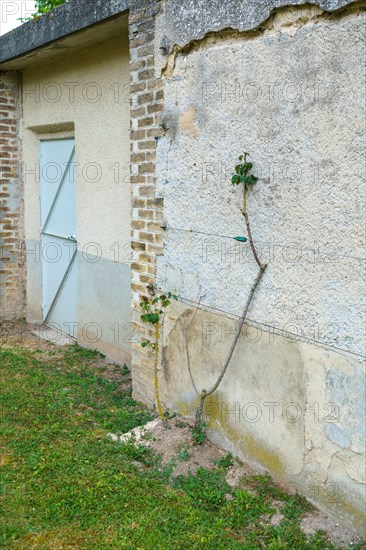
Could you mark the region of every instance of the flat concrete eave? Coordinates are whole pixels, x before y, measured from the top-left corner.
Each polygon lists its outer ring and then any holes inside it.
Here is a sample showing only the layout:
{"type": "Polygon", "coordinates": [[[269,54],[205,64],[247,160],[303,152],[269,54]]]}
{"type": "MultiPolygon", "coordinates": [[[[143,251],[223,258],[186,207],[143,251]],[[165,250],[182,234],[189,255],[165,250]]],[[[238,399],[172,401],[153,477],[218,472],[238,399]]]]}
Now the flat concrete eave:
{"type": "Polygon", "coordinates": [[[0,37],[0,69],[6,70],[8,62],[12,69],[17,69],[15,62],[9,63],[33,51],[43,47],[53,42],[111,18],[127,12],[129,8],[130,0],[71,0],[70,2],[56,8],[50,12],[37,19],[31,20],[10,32],[0,37]]]}

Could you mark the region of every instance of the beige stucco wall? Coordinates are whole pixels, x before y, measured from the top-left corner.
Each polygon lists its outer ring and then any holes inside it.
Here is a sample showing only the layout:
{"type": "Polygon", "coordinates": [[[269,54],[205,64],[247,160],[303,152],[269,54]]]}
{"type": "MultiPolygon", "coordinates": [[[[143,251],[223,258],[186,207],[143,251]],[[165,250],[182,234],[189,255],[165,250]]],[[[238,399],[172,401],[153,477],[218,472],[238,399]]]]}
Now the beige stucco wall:
{"type": "MultiPolygon", "coordinates": [[[[365,490],[365,461],[364,446],[366,422],[364,400],[364,362],[358,357],[322,347],[260,325],[247,324],[243,329],[230,365],[218,390],[206,400],[203,419],[208,425],[210,438],[224,448],[245,460],[259,471],[266,471],[290,490],[296,490],[322,508],[333,511],[340,521],[351,522],[363,533],[365,490]]],[[[165,320],[160,387],[166,409],[193,416],[199,403],[189,374],[186,343],[187,338],[190,367],[195,385],[198,391],[212,387],[227,357],[238,319],[207,311],[197,310],[180,303],[173,303],[165,320]]]]}
{"type": "MultiPolygon", "coordinates": [[[[364,467],[365,411],[364,399],[365,369],[364,252],[365,236],[364,213],[365,195],[362,145],[364,94],[361,58],[366,16],[357,9],[329,15],[314,6],[281,10],[254,31],[211,33],[192,43],[179,43],[167,60],[159,51],[169,21],[160,16],[156,50],[165,79],[164,137],[158,143],[158,196],[163,197],[166,230],[164,254],[158,258],[157,280],[161,289],[174,291],[186,301],[201,302],[210,312],[199,312],[188,332],[192,366],[198,389],[212,387],[227,355],[234,334],[231,314],[240,316],[258,270],[248,247],[223,237],[246,234],[241,207],[242,191],[229,185],[236,159],[245,150],[250,152],[258,182],[248,199],[253,234],[261,259],[269,264],[249,312],[249,337],[241,339],[220,388],[207,403],[206,414],[211,436],[233,451],[263,467],[283,483],[294,483],[305,496],[363,528],[365,489],[364,467]],[[276,403],[272,422],[268,403],[276,403]],[[261,417],[255,423],[247,419],[259,412],[261,417]]],[[[193,415],[198,401],[188,374],[184,332],[195,311],[187,306],[174,304],[165,324],[161,386],[166,407],[193,415]]]]}
{"type": "MultiPolygon", "coordinates": [[[[118,37],[66,56],[53,63],[37,65],[25,70],[23,74],[23,130],[25,193],[25,231],[28,250],[28,318],[37,322],[41,321],[40,296],[40,263],[32,252],[40,239],[40,219],[38,150],[40,138],[74,136],[76,149],[75,158],[75,168],[77,191],[77,229],[79,272],[79,297],[78,320],[80,327],[91,322],[99,322],[103,338],[92,346],[97,347],[112,357],[129,362],[129,355],[131,327],[126,326],[130,320],[130,219],[129,154],[129,57],[127,32],[118,37]],[[118,328],[110,329],[116,323],[120,324],[118,328]],[[116,293],[116,285],[121,291],[116,293]],[[91,262],[85,261],[90,256],[91,262]]],[[[83,343],[83,331],[79,329],[79,340],[83,343]]]]}

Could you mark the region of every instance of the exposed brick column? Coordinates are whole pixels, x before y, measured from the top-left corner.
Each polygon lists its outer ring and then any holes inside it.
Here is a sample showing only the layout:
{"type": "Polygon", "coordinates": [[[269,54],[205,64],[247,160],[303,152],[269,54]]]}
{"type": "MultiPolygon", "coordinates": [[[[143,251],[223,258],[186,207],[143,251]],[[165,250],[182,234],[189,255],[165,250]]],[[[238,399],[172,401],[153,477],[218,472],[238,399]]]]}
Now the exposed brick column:
{"type": "MultiPolygon", "coordinates": [[[[132,224],[132,238],[133,260],[131,268],[132,284],[132,318],[140,340],[151,337],[149,330],[140,320],[140,307],[141,295],[149,296],[149,285],[154,285],[155,279],[156,256],[163,252],[163,231],[160,226],[163,218],[163,200],[156,197],[156,184],[155,169],[157,140],[162,134],[161,120],[163,107],[163,87],[161,78],[156,78],[154,68],[154,40],[155,18],[160,8],[160,0],[145,2],[145,7],[130,13],[130,60],[131,82],[131,152],[132,224]]],[[[154,406],[153,371],[153,359],[150,352],[138,343],[132,343],[132,368],[133,394],[136,399],[150,406],[154,406]]]]}
{"type": "Polygon", "coordinates": [[[24,257],[22,253],[24,240],[23,209],[23,190],[20,166],[20,158],[21,150],[19,136],[19,122],[21,109],[20,100],[20,84],[16,74],[0,72],[0,207],[0,319],[15,319],[25,314],[25,266],[24,257]]]}

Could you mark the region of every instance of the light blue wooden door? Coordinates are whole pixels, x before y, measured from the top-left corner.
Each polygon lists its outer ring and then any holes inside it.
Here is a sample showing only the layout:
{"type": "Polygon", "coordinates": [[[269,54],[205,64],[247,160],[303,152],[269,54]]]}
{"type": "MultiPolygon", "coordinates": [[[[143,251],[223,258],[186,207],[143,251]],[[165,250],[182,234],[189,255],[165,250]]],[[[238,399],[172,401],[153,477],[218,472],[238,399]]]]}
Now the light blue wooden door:
{"type": "Polygon", "coordinates": [[[75,162],[74,164],[75,145],[73,139],[40,141],[40,179],[41,201],[41,231],[42,263],[43,319],[44,323],[54,327],[72,336],[76,336],[75,327],[77,320],[77,276],[76,261],[77,247],[75,162]]]}

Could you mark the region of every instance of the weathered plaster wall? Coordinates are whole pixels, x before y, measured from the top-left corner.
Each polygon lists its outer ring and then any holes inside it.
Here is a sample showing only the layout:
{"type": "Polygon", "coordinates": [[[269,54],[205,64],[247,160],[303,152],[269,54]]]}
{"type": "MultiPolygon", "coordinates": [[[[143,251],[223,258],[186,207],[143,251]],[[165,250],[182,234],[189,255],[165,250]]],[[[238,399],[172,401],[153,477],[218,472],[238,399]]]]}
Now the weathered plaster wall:
{"type": "Polygon", "coordinates": [[[19,138],[19,120],[21,111],[20,94],[20,75],[1,72],[0,78],[0,198],[0,319],[12,319],[20,317],[24,314],[25,304],[25,267],[23,251],[22,247],[24,243],[23,222],[23,188],[20,168],[21,142],[19,138]]]}
{"type": "MultiPolygon", "coordinates": [[[[274,478],[290,489],[294,489],[320,506],[335,513],[340,522],[352,522],[363,534],[365,489],[365,460],[364,447],[366,418],[364,400],[365,375],[363,362],[360,358],[301,340],[249,323],[244,327],[229,368],[218,390],[206,400],[204,418],[208,426],[210,438],[226,449],[250,463],[257,471],[269,471],[274,478]]],[[[223,315],[196,309],[174,302],[165,320],[160,387],[164,403],[168,410],[191,416],[196,411],[198,400],[188,369],[186,338],[188,343],[189,362],[194,382],[198,391],[212,387],[225,362],[238,320],[223,315]]]]}
{"type": "Polygon", "coordinates": [[[219,0],[210,0],[210,3],[200,0],[189,0],[183,3],[173,0],[165,2],[163,15],[159,19],[159,33],[164,34],[165,46],[177,45],[184,46],[190,41],[200,39],[208,32],[218,31],[227,28],[243,31],[251,30],[261,25],[276,11],[285,7],[288,15],[292,5],[294,11],[307,10],[310,5],[315,9],[319,8],[330,12],[358,2],[355,0],[320,0],[308,3],[307,0],[242,0],[238,1],[230,0],[223,2],[219,0]]]}
{"type": "Polygon", "coordinates": [[[168,130],[159,143],[158,192],[164,199],[164,215],[167,226],[166,244],[159,274],[162,287],[176,287],[186,299],[194,299],[205,294],[203,303],[239,315],[257,270],[249,248],[215,235],[235,236],[246,233],[241,212],[242,192],[230,185],[230,177],[237,158],[244,148],[249,151],[260,181],[248,198],[253,234],[264,260],[271,264],[250,313],[251,318],[262,323],[293,331],[301,330],[312,338],[315,324],[319,324],[320,340],[358,354],[365,350],[365,317],[363,303],[365,247],[364,217],[365,187],[361,184],[365,173],[362,159],[363,139],[363,83],[361,63],[363,35],[365,28],[363,15],[334,21],[314,22],[300,28],[294,36],[273,28],[263,35],[217,38],[177,58],[174,72],[165,85],[165,116],[168,130]],[[214,235],[190,234],[168,228],[191,229],[214,235]]]}
{"type": "Polygon", "coordinates": [[[25,70],[23,76],[25,207],[25,227],[28,255],[28,318],[39,322],[41,312],[39,299],[41,292],[39,245],[40,219],[38,150],[40,138],[74,135],[76,148],[75,169],[77,192],[77,228],[79,273],[78,336],[80,343],[97,348],[115,359],[130,362],[131,335],[130,314],[130,265],[132,260],[130,250],[130,221],[129,104],[129,53],[127,35],[122,36],[66,56],[55,64],[43,64],[25,70]],[[90,323],[95,323],[100,329],[82,330],[90,323]]]}
{"type": "MultiPolygon", "coordinates": [[[[366,21],[359,3],[331,14],[315,6],[281,9],[265,20],[277,3],[264,9],[265,3],[248,3],[247,11],[229,1],[218,8],[167,2],[158,20],[155,47],[157,60],[156,75],[163,71],[165,100],[163,118],[164,135],[157,144],[157,196],[164,200],[165,250],[158,259],[157,284],[165,290],[175,290],[187,303],[200,301],[213,313],[199,313],[189,335],[193,369],[200,388],[213,383],[230,345],[230,314],[240,315],[257,270],[248,248],[223,236],[245,235],[240,191],[229,186],[235,160],[245,150],[250,151],[259,182],[248,197],[253,234],[262,259],[270,263],[248,314],[249,325],[259,326],[262,336],[256,344],[241,340],[225,379],[207,411],[213,437],[265,467],[279,480],[297,483],[305,495],[358,525],[361,530],[365,480],[360,473],[364,464],[364,402],[363,398],[365,338],[364,294],[364,167],[362,163],[364,90],[361,63],[366,21]],[[303,414],[295,423],[286,417],[272,423],[263,416],[257,423],[218,419],[217,406],[256,403],[265,409],[264,402],[278,402],[281,410],[290,402],[298,405],[286,410],[291,418],[299,406],[303,414]],[[319,421],[314,421],[314,408],[320,407],[319,421]],[[220,342],[207,341],[207,331],[220,342]]],[[[182,334],[194,310],[182,305],[173,308],[165,327],[165,342],[161,382],[167,406],[192,415],[198,402],[187,373],[187,360],[182,334]]],[[[335,9],[351,3],[327,2],[321,8],[335,9]]]]}

